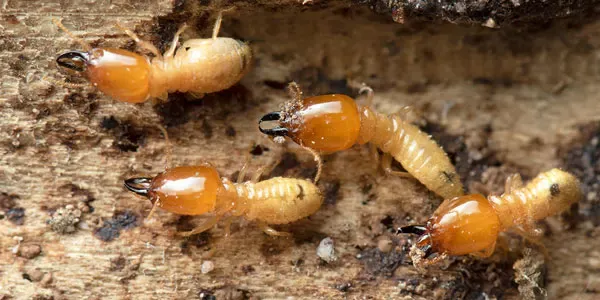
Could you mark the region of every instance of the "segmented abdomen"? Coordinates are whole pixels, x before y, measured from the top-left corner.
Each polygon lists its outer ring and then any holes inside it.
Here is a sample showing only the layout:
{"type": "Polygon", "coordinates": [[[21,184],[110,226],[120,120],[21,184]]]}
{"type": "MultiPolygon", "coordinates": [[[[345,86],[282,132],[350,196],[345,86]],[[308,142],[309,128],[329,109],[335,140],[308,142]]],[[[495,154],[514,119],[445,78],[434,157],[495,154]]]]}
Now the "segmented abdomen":
{"type": "Polygon", "coordinates": [[[574,203],[579,201],[581,197],[580,183],[576,177],[569,173],[555,168],[537,175],[533,180],[523,187],[521,186],[513,186],[511,191],[507,191],[499,197],[495,196],[488,197],[489,201],[493,204],[496,211],[502,222],[504,228],[516,226],[520,226],[524,228],[533,228],[534,222],[559,213],[567,209],[574,203]]]}
{"type": "Polygon", "coordinates": [[[153,61],[152,80],[152,96],[157,96],[165,92],[193,92],[199,94],[211,93],[226,89],[238,82],[249,70],[251,66],[252,54],[250,47],[241,41],[229,38],[218,38],[214,39],[195,39],[187,41],[177,49],[176,55],[171,59],[167,59],[163,62],[153,61]]]}
{"type": "Polygon", "coordinates": [[[388,116],[374,112],[368,108],[362,108],[361,117],[366,120],[361,120],[361,133],[363,142],[368,141],[374,144],[384,152],[391,155],[413,176],[432,191],[446,199],[457,197],[464,194],[463,187],[455,168],[444,150],[428,135],[415,126],[402,120],[396,116],[388,116]],[[363,134],[362,130],[371,131],[363,134]]]}
{"type": "Polygon", "coordinates": [[[275,177],[252,185],[248,185],[245,192],[248,205],[248,209],[246,213],[246,218],[250,220],[257,219],[269,224],[284,224],[299,220],[316,212],[320,207],[323,201],[323,198],[318,188],[310,181],[292,178],[275,177]]]}

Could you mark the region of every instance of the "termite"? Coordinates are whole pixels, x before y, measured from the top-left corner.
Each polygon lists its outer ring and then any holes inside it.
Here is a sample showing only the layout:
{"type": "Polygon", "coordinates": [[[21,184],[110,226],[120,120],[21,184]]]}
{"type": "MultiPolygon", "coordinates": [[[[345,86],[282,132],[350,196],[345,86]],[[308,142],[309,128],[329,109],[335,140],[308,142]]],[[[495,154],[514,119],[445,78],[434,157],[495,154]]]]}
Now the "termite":
{"type": "MultiPolygon", "coordinates": [[[[288,137],[301,146],[318,152],[329,153],[347,149],[356,144],[364,144],[369,142],[384,153],[381,164],[386,173],[401,176],[411,175],[435,193],[445,198],[459,196],[464,194],[460,178],[445,151],[428,135],[415,126],[396,115],[385,115],[374,111],[367,106],[358,106],[350,96],[334,94],[302,98],[302,93],[297,83],[291,82],[289,88],[292,100],[285,104],[282,110],[264,115],[259,122],[259,131],[275,138],[275,142],[284,142],[284,137],[288,137]],[[408,173],[391,170],[392,158],[399,162],[408,173]],[[277,127],[263,128],[263,122],[278,121],[277,127]]],[[[365,87],[359,92],[368,92],[368,102],[372,102],[373,94],[372,89],[365,87]]]]}
{"type": "Polygon", "coordinates": [[[540,174],[524,187],[519,174],[514,174],[508,177],[505,184],[505,191],[501,196],[491,195],[486,199],[483,195],[477,194],[466,195],[446,200],[439,206],[425,225],[412,225],[399,228],[398,233],[407,233],[420,235],[416,245],[422,252],[425,259],[436,253],[441,255],[425,263],[432,263],[449,255],[463,255],[468,254],[480,257],[489,257],[494,252],[497,238],[499,233],[510,229],[530,240],[535,241],[540,232],[536,227],[535,222],[566,210],[574,203],[578,202],[582,195],[578,179],[571,174],[559,169],[553,169],[540,174]]]}
{"type": "Polygon", "coordinates": [[[153,204],[152,213],[156,207],[175,213],[185,215],[201,215],[207,213],[214,213],[212,217],[196,228],[191,231],[178,233],[182,236],[188,236],[200,233],[210,229],[221,219],[227,215],[225,231],[229,235],[230,217],[242,216],[249,220],[254,220],[258,221],[259,226],[266,234],[274,236],[287,236],[291,234],[273,229],[267,224],[287,224],[309,216],[316,212],[323,202],[323,197],[317,186],[312,181],[300,179],[277,177],[258,182],[261,172],[256,173],[251,181],[242,182],[245,175],[245,166],[240,172],[236,183],[231,182],[228,178],[220,178],[215,168],[207,164],[195,166],[184,166],[168,169],[153,178],[140,177],[125,180],[124,185],[130,191],[148,198],[153,204]]]}
{"type": "MultiPolygon", "coordinates": [[[[117,25],[141,47],[149,51],[154,55],[153,59],[126,50],[114,48],[93,48],[87,43],[73,34],[56,19],[52,21],[83,47],[84,51],[69,51],[58,56],[56,61],[59,66],[84,74],[93,86],[116,100],[131,103],[141,103],[153,98],[167,101],[168,93],[177,92],[189,92],[197,97],[229,88],[240,80],[250,70],[252,59],[252,52],[248,44],[231,38],[217,37],[223,14],[219,12],[211,39],[188,39],[181,47],[177,47],[180,36],[188,26],[184,24],[175,34],[169,49],[162,55],[152,43],[142,40],[130,30],[117,25]]],[[[64,83],[65,86],[77,86],[77,84],[64,83]]]]}

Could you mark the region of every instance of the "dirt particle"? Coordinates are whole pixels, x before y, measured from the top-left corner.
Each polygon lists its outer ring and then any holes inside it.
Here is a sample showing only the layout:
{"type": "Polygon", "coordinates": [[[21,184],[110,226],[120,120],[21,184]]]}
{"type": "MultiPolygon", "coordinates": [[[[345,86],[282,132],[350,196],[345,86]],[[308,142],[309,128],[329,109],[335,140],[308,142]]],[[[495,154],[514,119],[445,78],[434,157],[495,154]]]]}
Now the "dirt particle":
{"type": "Polygon", "coordinates": [[[104,117],[99,124],[100,127],[106,130],[113,135],[115,139],[112,146],[124,152],[134,152],[145,142],[146,134],[143,128],[139,128],[131,121],[125,120],[121,121],[112,116],[108,117],[104,117]]]}
{"type": "Polygon", "coordinates": [[[324,203],[328,205],[334,205],[337,201],[339,197],[339,193],[340,187],[341,185],[339,180],[334,180],[330,181],[323,181],[319,182],[319,186],[324,196],[324,203]]]}
{"type": "Polygon", "coordinates": [[[103,241],[108,242],[113,240],[119,237],[121,230],[133,228],[137,226],[137,216],[131,211],[126,211],[117,213],[109,220],[105,220],[103,226],[95,231],[94,234],[97,238],[103,241]]]}
{"type": "Polygon", "coordinates": [[[239,300],[250,299],[251,295],[249,291],[232,287],[225,287],[223,288],[218,290],[214,293],[215,299],[234,300],[239,300]]]}
{"type": "Polygon", "coordinates": [[[513,266],[515,273],[514,281],[519,285],[518,287],[519,293],[523,299],[529,300],[544,299],[547,297],[546,292],[544,288],[545,284],[546,268],[544,256],[541,252],[534,251],[530,248],[525,248],[523,252],[523,258],[519,259],[513,266]]]}
{"type": "Polygon", "coordinates": [[[41,280],[40,281],[40,285],[43,287],[47,287],[51,284],[53,280],[53,276],[52,273],[48,272],[43,275],[41,280]]]}
{"type": "MultiPolygon", "coordinates": [[[[180,245],[181,250],[183,254],[189,255],[196,251],[197,249],[205,247],[209,244],[210,234],[207,232],[202,232],[202,233],[191,236],[182,241],[180,245]]],[[[193,227],[186,230],[185,231],[193,230],[193,227]]]]}
{"type": "Polygon", "coordinates": [[[259,145],[256,145],[251,149],[250,154],[252,154],[254,156],[259,156],[263,154],[265,152],[269,151],[269,148],[266,147],[262,145],[258,144],[259,145]]]}
{"type": "Polygon", "coordinates": [[[47,222],[50,226],[52,230],[60,234],[67,234],[75,232],[77,228],[77,224],[80,222],[82,214],[81,210],[77,209],[72,205],[67,205],[63,208],[58,208],[52,215],[51,219],[47,222]]]}
{"type": "Polygon", "coordinates": [[[328,237],[327,237],[320,242],[316,252],[317,256],[324,261],[328,263],[331,263],[337,260],[337,257],[335,253],[334,242],[332,238],[328,237]]]}
{"type": "Polygon", "coordinates": [[[29,274],[25,273],[23,273],[22,276],[22,278],[30,282],[32,282],[33,281],[30,276],[29,274]]]}
{"type": "Polygon", "coordinates": [[[387,237],[384,237],[378,241],[377,245],[377,249],[383,253],[389,253],[393,248],[393,241],[387,237]]]}
{"type": "Polygon", "coordinates": [[[364,270],[369,274],[377,276],[381,275],[388,277],[392,276],[395,270],[402,264],[407,264],[408,262],[404,251],[398,251],[397,246],[391,251],[386,253],[381,251],[376,247],[372,247],[366,249],[359,253],[357,257],[363,264],[364,270]]]}
{"type": "Polygon", "coordinates": [[[215,266],[213,262],[209,260],[206,260],[202,262],[201,267],[201,272],[202,274],[206,274],[211,272],[214,270],[215,266]]]}
{"type": "Polygon", "coordinates": [[[118,120],[113,116],[105,117],[107,116],[103,117],[100,123],[100,127],[108,130],[116,128],[119,124],[118,120]]]}
{"type": "Polygon", "coordinates": [[[36,244],[21,244],[17,253],[18,256],[29,259],[32,259],[36,257],[42,252],[42,248],[40,245],[36,244]]]}
{"type": "Polygon", "coordinates": [[[88,93],[84,94],[73,92],[65,95],[63,99],[64,104],[68,107],[76,110],[80,113],[91,117],[98,107],[98,94],[94,93],[88,93]]]}
{"type": "Polygon", "coordinates": [[[110,264],[109,271],[113,272],[116,271],[122,271],[125,266],[127,262],[125,257],[121,255],[117,256],[119,257],[111,258],[110,260],[110,264]]]}
{"type": "Polygon", "coordinates": [[[201,289],[198,293],[198,298],[201,300],[215,300],[217,299],[213,293],[212,292],[212,291],[204,289],[201,289]]]}
{"type": "Polygon", "coordinates": [[[247,275],[251,273],[255,272],[255,268],[251,265],[245,265],[241,267],[242,272],[247,275]]]}
{"type": "Polygon", "coordinates": [[[8,194],[3,192],[1,193],[0,194],[0,209],[4,210],[4,211],[8,210],[12,208],[16,205],[16,200],[18,200],[20,196],[12,194],[8,194]]]}
{"type": "Polygon", "coordinates": [[[349,291],[352,286],[353,285],[349,282],[343,282],[345,283],[340,283],[335,285],[334,287],[341,292],[345,293],[349,291]]]}
{"type": "Polygon", "coordinates": [[[213,129],[209,122],[206,120],[205,119],[202,123],[201,129],[203,133],[205,139],[211,139],[213,136],[213,129]]]}
{"type": "Polygon", "coordinates": [[[7,210],[5,213],[6,218],[11,222],[16,225],[23,225],[24,223],[25,213],[25,209],[21,207],[17,207],[7,210]]]}
{"type": "Polygon", "coordinates": [[[44,274],[40,269],[36,268],[28,272],[27,273],[32,281],[34,282],[38,282],[41,281],[44,275],[44,274]]]}
{"type": "Polygon", "coordinates": [[[228,127],[227,125],[225,132],[226,136],[231,137],[235,137],[236,135],[236,131],[234,127],[230,125],[228,127]]]}
{"type": "Polygon", "coordinates": [[[272,258],[270,257],[276,256],[282,253],[283,253],[284,249],[280,244],[276,243],[276,241],[268,240],[260,246],[260,251],[265,258],[272,258]]]}

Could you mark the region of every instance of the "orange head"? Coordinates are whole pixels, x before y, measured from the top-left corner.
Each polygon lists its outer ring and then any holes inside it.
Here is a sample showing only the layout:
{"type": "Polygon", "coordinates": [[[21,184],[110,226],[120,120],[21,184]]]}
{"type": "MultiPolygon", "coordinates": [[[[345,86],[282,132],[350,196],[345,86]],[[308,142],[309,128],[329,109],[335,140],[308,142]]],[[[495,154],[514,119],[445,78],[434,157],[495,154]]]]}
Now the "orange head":
{"type": "Polygon", "coordinates": [[[78,72],[83,72],[91,83],[104,93],[119,101],[134,103],[138,103],[146,101],[149,95],[150,63],[144,56],[125,50],[113,48],[95,48],[88,52],[76,51],[69,51],[60,55],[56,60],[59,66],[78,72]]]}
{"type": "Polygon", "coordinates": [[[217,199],[217,192],[222,187],[222,183],[218,174],[214,168],[207,166],[188,166],[172,168],[162,173],[153,178],[133,178],[125,180],[125,187],[131,191],[146,197],[153,203],[159,201],[158,206],[168,211],[179,214],[188,215],[198,215],[213,211],[215,207],[217,199]]]}
{"type": "Polygon", "coordinates": [[[443,253],[451,255],[461,255],[473,253],[486,253],[494,249],[497,237],[501,229],[500,221],[496,212],[484,196],[477,194],[472,194],[458,197],[444,201],[434,213],[425,226],[414,225],[402,227],[398,231],[402,233],[411,233],[421,235],[416,245],[421,247],[428,255],[434,253],[443,253]]]}
{"type": "Polygon", "coordinates": [[[306,98],[302,100],[297,100],[287,104],[281,112],[272,112],[263,116],[259,122],[259,129],[264,133],[271,136],[286,136],[291,138],[294,142],[318,151],[333,152],[347,149],[357,142],[360,130],[360,118],[358,107],[352,98],[341,94],[333,94],[306,98]],[[266,121],[279,121],[278,127],[267,129],[263,128],[261,123],[266,121]]]}

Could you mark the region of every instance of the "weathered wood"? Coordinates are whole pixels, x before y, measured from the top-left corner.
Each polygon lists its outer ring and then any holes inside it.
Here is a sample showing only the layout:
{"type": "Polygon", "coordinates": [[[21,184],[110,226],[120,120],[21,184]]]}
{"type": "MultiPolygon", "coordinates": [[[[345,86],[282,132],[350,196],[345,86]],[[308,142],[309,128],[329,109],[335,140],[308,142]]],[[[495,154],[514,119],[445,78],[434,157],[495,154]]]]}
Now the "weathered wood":
{"type": "MultiPolygon", "coordinates": [[[[481,295],[517,297],[512,264],[519,255],[518,246],[510,252],[499,250],[492,260],[456,259],[447,270],[420,274],[411,266],[407,255],[408,237],[393,234],[390,228],[426,219],[441,201],[413,180],[388,177],[377,171],[365,146],[326,157],[322,186],[328,197],[322,209],[309,219],[280,228],[293,232],[293,239],[275,239],[264,235],[250,222],[235,223],[232,236],[224,239],[221,227],[188,241],[173,234],[201,222],[202,218],[184,218],[160,211],[143,226],[142,222],[151,205],[124,190],[121,180],[133,175],[153,175],[165,168],[165,142],[155,123],[167,126],[173,145],[174,166],[209,161],[225,176],[231,176],[242,167],[249,144],[258,142],[270,149],[252,159],[254,168],[272,162],[283,149],[261,136],[255,124],[261,115],[278,107],[288,96],[282,89],[289,80],[297,80],[308,94],[339,92],[356,95],[346,80],[365,82],[376,89],[375,108],[383,112],[395,112],[405,105],[415,105],[419,119],[450,152],[470,191],[501,191],[504,177],[515,170],[529,176],[558,165],[580,170],[589,196],[579,207],[583,217],[568,219],[573,227],[564,231],[565,222],[553,217],[545,223],[549,235],[542,240],[550,254],[546,288],[551,298],[593,299],[600,290],[597,280],[599,254],[597,203],[598,160],[591,154],[600,146],[583,132],[593,132],[600,115],[598,54],[600,23],[561,22],[537,32],[450,25],[402,25],[347,1],[314,1],[303,6],[300,1],[234,2],[238,9],[226,14],[221,35],[249,40],[256,54],[256,66],[238,87],[189,102],[184,95],[173,94],[169,103],[156,107],[115,102],[91,88],[68,90],[41,80],[45,76],[59,80],[84,81],[58,72],[53,59],[59,52],[79,47],[51,23],[51,17],[63,17],[65,26],[95,45],[135,48],[133,43],[112,25],[118,21],[163,48],[183,21],[193,27],[182,38],[211,35],[214,10],[228,3],[205,5],[204,1],[24,1],[6,0],[1,3],[0,44],[0,214],[0,294],[20,299],[151,299],[187,299],[216,294],[218,299],[269,298],[435,298],[440,299],[475,298],[481,295]],[[325,236],[333,238],[339,260],[325,264],[316,255],[316,247],[325,236]],[[204,275],[200,270],[204,260],[214,262],[215,270],[204,275]],[[582,157],[591,157],[590,162],[578,164],[582,157]]],[[[290,145],[277,174],[302,177],[315,171],[310,155],[290,145]]]]}

